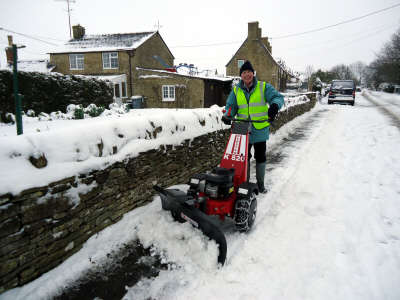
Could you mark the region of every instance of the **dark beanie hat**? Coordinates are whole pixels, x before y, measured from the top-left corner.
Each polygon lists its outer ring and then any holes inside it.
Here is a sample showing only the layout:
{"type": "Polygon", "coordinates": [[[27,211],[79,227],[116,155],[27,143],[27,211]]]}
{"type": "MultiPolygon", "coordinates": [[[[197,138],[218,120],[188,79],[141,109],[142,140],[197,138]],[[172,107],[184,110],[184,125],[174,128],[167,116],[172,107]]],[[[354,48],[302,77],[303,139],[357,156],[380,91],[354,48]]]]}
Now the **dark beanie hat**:
{"type": "Polygon", "coordinates": [[[240,71],[240,77],[242,73],[242,72],[246,70],[248,70],[254,73],[254,70],[250,62],[248,61],[247,61],[241,66],[240,71]]]}

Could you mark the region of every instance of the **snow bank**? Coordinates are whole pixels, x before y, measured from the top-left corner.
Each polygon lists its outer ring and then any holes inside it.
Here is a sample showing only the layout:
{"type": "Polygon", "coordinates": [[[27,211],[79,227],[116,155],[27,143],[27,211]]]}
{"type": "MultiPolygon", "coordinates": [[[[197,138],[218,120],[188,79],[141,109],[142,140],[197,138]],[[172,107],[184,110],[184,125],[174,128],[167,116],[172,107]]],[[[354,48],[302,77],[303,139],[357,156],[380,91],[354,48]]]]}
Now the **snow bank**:
{"type": "MultiPolygon", "coordinates": [[[[152,149],[158,149],[160,145],[180,145],[185,139],[189,139],[221,129],[230,128],[220,122],[223,108],[215,105],[207,109],[148,109],[132,110],[128,113],[122,114],[114,108],[104,111],[101,117],[73,120],[73,108],[64,115],[60,112],[35,118],[23,116],[23,135],[15,136],[16,131],[15,126],[2,124],[0,128],[0,159],[2,163],[0,167],[0,195],[8,193],[17,194],[27,188],[44,186],[74,175],[88,173],[93,170],[101,170],[114,163],[152,149]],[[30,162],[30,157],[37,158],[44,155],[48,162],[46,168],[36,169],[30,162]],[[154,140],[154,130],[162,128],[154,140]],[[99,145],[102,145],[102,152],[100,157],[99,145]],[[116,146],[117,153],[113,154],[116,146]]],[[[285,111],[289,108],[309,101],[306,96],[285,98],[285,105],[281,111],[285,111]]]]}
{"type": "MultiPolygon", "coordinates": [[[[158,149],[160,145],[172,144],[179,145],[186,139],[190,139],[226,127],[220,121],[222,114],[222,108],[215,106],[208,109],[178,110],[162,109],[136,110],[124,115],[112,115],[105,118],[101,117],[81,120],[57,120],[49,122],[38,122],[39,127],[34,129],[36,124],[27,123],[23,125],[30,125],[23,135],[15,136],[0,136],[0,159],[2,163],[0,167],[0,194],[11,193],[16,194],[27,188],[42,186],[81,173],[87,173],[95,169],[101,170],[109,165],[152,149],[158,149]],[[36,169],[29,161],[30,157],[38,158],[44,154],[48,162],[46,168],[36,169]],[[162,129],[154,140],[153,132],[157,128],[162,129]],[[103,144],[102,156],[99,155],[99,144],[103,144]],[[113,154],[115,146],[119,152],[113,154]]],[[[0,128],[0,132],[7,128],[12,126],[4,126],[0,128]]]]}

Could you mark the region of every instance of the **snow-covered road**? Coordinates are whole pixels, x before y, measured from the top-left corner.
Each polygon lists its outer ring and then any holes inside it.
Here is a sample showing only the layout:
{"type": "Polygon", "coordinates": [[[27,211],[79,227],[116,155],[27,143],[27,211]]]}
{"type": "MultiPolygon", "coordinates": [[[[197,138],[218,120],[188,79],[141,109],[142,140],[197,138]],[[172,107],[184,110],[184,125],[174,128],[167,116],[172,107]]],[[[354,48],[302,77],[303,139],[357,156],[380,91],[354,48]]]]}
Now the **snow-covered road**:
{"type": "Polygon", "coordinates": [[[160,200],[157,196],[152,204],[129,213],[119,223],[109,227],[88,241],[84,248],[62,265],[22,288],[12,290],[0,296],[1,299],[42,299],[64,286],[75,277],[83,262],[101,260],[109,244],[121,243],[126,240],[136,238],[162,255],[164,262],[169,265],[169,271],[161,271],[157,278],[143,280],[133,287],[127,287],[127,293],[123,299],[366,299],[400,299],[400,130],[395,122],[400,116],[400,96],[366,91],[366,98],[358,92],[355,106],[327,105],[326,98],[310,112],[298,118],[281,128],[269,141],[266,183],[269,193],[258,198],[258,212],[256,222],[250,234],[235,233],[233,223],[228,220],[222,225],[228,244],[227,265],[217,269],[216,260],[218,253],[216,244],[203,236],[189,224],[173,223],[170,214],[161,210],[160,200]]]}
{"type": "MultiPolygon", "coordinates": [[[[325,101],[314,110],[287,125],[270,142],[271,153],[281,158],[278,164],[268,166],[270,170],[267,177],[268,195],[258,198],[258,215],[253,231],[249,234],[228,233],[228,265],[218,271],[208,267],[203,261],[193,262],[198,256],[193,255],[192,260],[182,258],[182,269],[162,273],[155,279],[131,288],[125,298],[130,299],[151,297],[157,299],[364,299],[398,299],[400,295],[400,182],[400,130],[391,124],[391,119],[384,115],[377,105],[358,94],[355,107],[347,106],[328,106],[325,101]],[[289,133],[293,136],[305,135],[292,142],[289,133]]],[[[373,93],[374,100],[384,102],[387,109],[396,114],[398,102],[390,103],[382,93],[373,93]]],[[[177,247],[178,254],[187,241],[182,241],[177,247]]],[[[399,101],[399,96],[392,98],[399,101]]]]}

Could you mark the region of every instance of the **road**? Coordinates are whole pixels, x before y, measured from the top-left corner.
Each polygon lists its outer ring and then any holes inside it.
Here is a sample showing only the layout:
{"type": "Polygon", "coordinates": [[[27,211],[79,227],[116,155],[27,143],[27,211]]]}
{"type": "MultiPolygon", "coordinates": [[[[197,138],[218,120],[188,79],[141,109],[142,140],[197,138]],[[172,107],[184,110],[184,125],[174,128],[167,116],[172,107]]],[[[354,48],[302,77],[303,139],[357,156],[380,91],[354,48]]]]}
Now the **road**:
{"type": "MultiPolygon", "coordinates": [[[[166,260],[170,266],[181,266],[169,271],[162,271],[154,280],[143,280],[129,289],[124,299],[216,299],[398,299],[400,294],[400,205],[398,201],[400,192],[400,131],[398,125],[400,97],[367,91],[357,94],[355,106],[339,105],[327,105],[326,98],[312,111],[287,124],[269,141],[266,183],[268,194],[258,198],[257,218],[253,230],[247,234],[239,234],[234,231],[232,222],[227,221],[220,225],[228,240],[227,265],[217,271],[209,262],[208,254],[214,250],[213,245],[205,244],[203,248],[204,258],[199,261],[198,249],[192,248],[195,242],[191,239],[179,240],[176,230],[168,227],[160,230],[150,221],[147,225],[158,238],[152,240],[156,247],[165,249],[168,253],[166,260]],[[161,236],[167,236],[169,241],[165,241],[161,236]]],[[[144,235],[141,240],[147,241],[144,235]]]]}
{"type": "MultiPolygon", "coordinates": [[[[33,282],[23,288],[15,299],[29,299],[28,295],[54,294],[51,299],[265,299],[400,299],[400,175],[400,97],[376,92],[357,93],[355,106],[339,105],[327,105],[326,97],[312,110],[281,128],[268,142],[266,185],[269,193],[258,197],[257,219],[249,234],[240,234],[235,231],[233,222],[228,219],[220,225],[228,242],[227,264],[221,268],[216,266],[217,245],[188,224],[173,222],[169,213],[161,211],[159,198],[147,207],[127,214],[119,223],[106,230],[132,230],[133,242],[123,248],[122,254],[108,253],[109,258],[84,274],[76,274],[78,285],[63,284],[72,288],[54,296],[62,287],[54,287],[50,280],[33,282]],[[136,238],[148,249],[144,250],[135,246],[136,238]]],[[[102,243],[110,243],[100,235],[88,241],[101,247],[102,243]]],[[[47,276],[56,276],[62,271],[55,269],[47,276]]],[[[78,251],[74,260],[85,259],[78,251]]],[[[251,174],[254,180],[254,165],[251,174]]]]}

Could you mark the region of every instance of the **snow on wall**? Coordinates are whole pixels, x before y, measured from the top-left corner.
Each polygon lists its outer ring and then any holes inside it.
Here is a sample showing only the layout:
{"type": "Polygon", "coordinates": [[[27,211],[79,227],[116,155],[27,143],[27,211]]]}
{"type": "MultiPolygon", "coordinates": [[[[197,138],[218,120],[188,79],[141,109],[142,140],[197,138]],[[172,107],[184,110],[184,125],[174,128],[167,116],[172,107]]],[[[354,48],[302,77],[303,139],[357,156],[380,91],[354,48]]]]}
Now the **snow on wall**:
{"type": "MultiPolygon", "coordinates": [[[[30,133],[24,129],[24,134],[18,136],[12,135],[3,135],[2,130],[12,125],[0,127],[0,186],[0,195],[8,193],[17,194],[28,188],[44,186],[49,184],[77,174],[88,173],[93,170],[101,170],[112,164],[136,156],[141,152],[145,152],[152,149],[157,149],[162,145],[181,145],[184,140],[189,139],[228,127],[221,122],[222,108],[215,105],[210,108],[204,109],[158,109],[134,110],[124,115],[102,117],[80,120],[62,120],[24,124],[24,126],[31,125],[30,133]],[[45,157],[47,164],[44,168],[37,169],[30,161],[45,157]],[[47,130],[34,130],[38,123],[46,123],[47,130]]],[[[306,95],[292,98],[285,98],[285,105],[281,110],[282,117],[292,107],[309,102],[306,95]]]]}
{"type": "Polygon", "coordinates": [[[155,115],[150,109],[147,117],[145,110],[141,110],[142,116],[133,114],[95,118],[87,120],[61,120],[57,122],[76,122],[75,124],[55,130],[28,133],[21,135],[0,137],[0,158],[2,162],[0,166],[0,195],[10,192],[16,194],[28,188],[46,185],[50,183],[76,174],[89,172],[94,169],[102,169],[114,163],[152,149],[157,149],[162,145],[170,144],[177,145],[188,139],[227,127],[220,122],[222,115],[222,108],[215,106],[208,109],[176,110],[159,110],[155,115]],[[41,169],[35,168],[30,161],[30,157],[37,158],[42,156],[47,159],[47,166],[41,169]],[[99,144],[102,148],[100,156],[99,144]]]}

